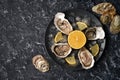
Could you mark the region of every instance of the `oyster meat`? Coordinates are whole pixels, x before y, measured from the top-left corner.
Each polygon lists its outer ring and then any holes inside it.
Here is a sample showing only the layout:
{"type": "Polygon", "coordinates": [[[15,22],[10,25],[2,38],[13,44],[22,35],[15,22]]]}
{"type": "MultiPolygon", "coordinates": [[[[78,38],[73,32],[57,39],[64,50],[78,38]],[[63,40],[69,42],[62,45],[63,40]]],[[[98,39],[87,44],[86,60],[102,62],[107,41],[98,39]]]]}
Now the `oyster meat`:
{"type": "Polygon", "coordinates": [[[61,58],[65,58],[66,57],[70,54],[72,50],[70,46],[69,47],[68,43],[56,43],[58,44],[54,44],[51,49],[54,54],[58,57],[61,58]]]}
{"type": "Polygon", "coordinates": [[[47,72],[49,69],[49,63],[45,60],[47,59],[43,59],[45,58],[41,55],[37,55],[32,58],[32,62],[36,69],[37,69],[42,72],[47,72]]]}
{"type": "Polygon", "coordinates": [[[86,32],[85,33],[86,36],[88,40],[95,40],[100,39],[104,39],[105,35],[105,33],[103,29],[101,28],[103,27],[90,27],[92,28],[87,28],[86,32]]]}
{"type": "Polygon", "coordinates": [[[101,3],[96,5],[92,7],[92,11],[98,14],[110,13],[111,15],[115,15],[116,14],[116,10],[114,6],[110,3],[104,2],[105,3],[101,3]]]}
{"type": "Polygon", "coordinates": [[[110,25],[110,32],[113,34],[119,33],[120,31],[120,16],[118,15],[116,15],[113,19],[110,25]]]}
{"type": "Polygon", "coordinates": [[[84,47],[83,48],[82,47],[78,53],[78,57],[81,64],[84,69],[89,69],[93,67],[95,62],[93,55],[84,47]]]}
{"type": "Polygon", "coordinates": [[[67,35],[72,31],[73,31],[72,25],[71,25],[67,19],[65,19],[65,14],[60,12],[56,14],[54,19],[54,23],[56,28],[63,33],[67,35]]]}

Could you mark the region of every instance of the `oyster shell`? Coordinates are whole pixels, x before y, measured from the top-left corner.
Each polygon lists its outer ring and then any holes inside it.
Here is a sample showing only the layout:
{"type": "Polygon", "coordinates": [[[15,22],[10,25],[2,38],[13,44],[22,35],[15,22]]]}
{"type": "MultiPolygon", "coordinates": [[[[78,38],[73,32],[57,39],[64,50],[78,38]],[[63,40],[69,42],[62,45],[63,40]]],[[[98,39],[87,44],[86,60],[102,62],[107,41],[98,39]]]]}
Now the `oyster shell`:
{"type": "Polygon", "coordinates": [[[69,47],[68,43],[56,43],[58,44],[54,44],[51,48],[52,52],[58,57],[60,58],[64,58],[68,56],[71,52],[72,50],[70,46],[69,47]]]}
{"type": "Polygon", "coordinates": [[[93,55],[84,47],[83,48],[82,47],[78,53],[78,57],[81,64],[84,69],[89,69],[93,67],[95,62],[93,55]]]}
{"type": "Polygon", "coordinates": [[[56,14],[54,19],[54,23],[57,29],[63,33],[67,35],[72,31],[73,31],[73,29],[71,25],[67,19],[65,19],[65,14],[60,12],[56,14]]]}
{"type": "Polygon", "coordinates": [[[96,5],[92,7],[92,11],[98,14],[110,13],[111,15],[115,15],[116,14],[116,10],[114,6],[110,3],[104,2],[105,3],[101,3],[96,5]]]}
{"type": "Polygon", "coordinates": [[[37,69],[42,72],[47,72],[49,69],[49,64],[44,58],[42,55],[37,55],[32,58],[32,62],[36,69],[37,69]]]}
{"type": "Polygon", "coordinates": [[[101,28],[103,27],[90,27],[92,28],[88,28],[85,33],[86,36],[88,40],[92,40],[103,39],[105,37],[105,33],[103,29],[101,28]]]}
{"type": "Polygon", "coordinates": [[[120,31],[120,16],[118,15],[116,15],[113,19],[110,25],[110,32],[113,34],[119,33],[120,31]]]}
{"type": "Polygon", "coordinates": [[[108,13],[106,13],[102,14],[102,16],[100,18],[101,22],[104,24],[108,24],[112,21],[114,16],[108,13]]]}

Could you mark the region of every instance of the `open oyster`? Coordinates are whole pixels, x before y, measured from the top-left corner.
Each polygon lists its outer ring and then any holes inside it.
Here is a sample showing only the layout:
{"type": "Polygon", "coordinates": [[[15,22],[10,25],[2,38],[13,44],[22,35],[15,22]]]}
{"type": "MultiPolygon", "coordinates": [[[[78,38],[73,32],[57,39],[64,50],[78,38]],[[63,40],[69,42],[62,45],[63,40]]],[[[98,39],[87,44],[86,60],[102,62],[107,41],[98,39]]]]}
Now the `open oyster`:
{"type": "Polygon", "coordinates": [[[36,69],[37,69],[42,72],[45,72],[49,70],[49,64],[44,58],[42,55],[37,55],[32,58],[32,62],[36,69]]]}
{"type": "Polygon", "coordinates": [[[112,21],[110,27],[110,32],[113,34],[119,33],[120,31],[120,16],[118,15],[116,15],[112,21]]]}
{"type": "Polygon", "coordinates": [[[68,56],[71,52],[72,50],[70,46],[69,47],[68,43],[56,43],[58,44],[54,44],[51,49],[52,49],[52,51],[56,56],[60,58],[64,58],[68,56]]]}
{"type": "Polygon", "coordinates": [[[82,47],[78,53],[78,57],[81,64],[84,69],[89,69],[93,67],[94,65],[94,61],[95,63],[93,55],[84,47],[83,48],[82,47]]]}
{"type": "Polygon", "coordinates": [[[92,7],[92,11],[97,13],[98,14],[110,13],[111,15],[115,15],[116,14],[116,10],[114,6],[110,3],[104,2],[105,3],[101,3],[96,5],[92,7]]]}
{"type": "Polygon", "coordinates": [[[73,29],[71,25],[67,19],[65,19],[65,14],[60,12],[56,14],[54,19],[54,23],[57,29],[63,33],[67,35],[73,30],[73,29]]]}
{"type": "Polygon", "coordinates": [[[92,40],[103,39],[105,37],[105,33],[102,28],[103,27],[90,27],[92,28],[88,28],[85,33],[86,36],[88,40],[92,40]]]}

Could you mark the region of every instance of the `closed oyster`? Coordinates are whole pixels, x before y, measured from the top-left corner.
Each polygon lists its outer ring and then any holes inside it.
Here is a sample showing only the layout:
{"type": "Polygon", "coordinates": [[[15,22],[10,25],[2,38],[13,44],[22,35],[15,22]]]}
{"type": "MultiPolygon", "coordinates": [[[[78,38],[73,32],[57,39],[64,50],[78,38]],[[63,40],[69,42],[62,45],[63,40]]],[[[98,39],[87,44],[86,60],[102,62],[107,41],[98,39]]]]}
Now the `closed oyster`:
{"type": "Polygon", "coordinates": [[[90,27],[92,28],[88,28],[85,33],[86,36],[88,40],[95,40],[100,39],[104,39],[105,35],[105,33],[103,29],[101,28],[103,27],[90,27]]]}
{"type": "Polygon", "coordinates": [[[69,47],[68,43],[56,43],[58,44],[54,44],[51,49],[54,54],[58,57],[61,58],[65,58],[66,57],[70,54],[72,50],[70,46],[69,47]]]}
{"type": "Polygon", "coordinates": [[[37,55],[32,58],[32,62],[36,69],[37,69],[42,72],[45,72],[49,70],[49,64],[44,58],[42,55],[37,55]]]}
{"type": "Polygon", "coordinates": [[[97,13],[98,14],[110,13],[111,15],[115,15],[116,14],[116,10],[114,6],[110,3],[104,2],[105,3],[101,3],[96,5],[92,7],[92,11],[97,13]]]}
{"type": "Polygon", "coordinates": [[[93,55],[84,47],[83,48],[82,47],[78,53],[78,57],[81,64],[84,69],[89,69],[93,67],[95,62],[93,55]]]}
{"type": "Polygon", "coordinates": [[[112,20],[114,16],[108,13],[106,13],[102,14],[102,16],[100,18],[101,22],[104,24],[109,24],[112,20]]]}
{"type": "Polygon", "coordinates": [[[110,32],[113,34],[119,33],[120,31],[120,16],[118,15],[116,15],[111,23],[110,28],[110,32]]]}
{"type": "Polygon", "coordinates": [[[54,19],[54,23],[57,29],[63,33],[67,35],[72,31],[73,31],[73,29],[71,25],[67,19],[65,19],[65,14],[60,12],[56,14],[54,19]]]}

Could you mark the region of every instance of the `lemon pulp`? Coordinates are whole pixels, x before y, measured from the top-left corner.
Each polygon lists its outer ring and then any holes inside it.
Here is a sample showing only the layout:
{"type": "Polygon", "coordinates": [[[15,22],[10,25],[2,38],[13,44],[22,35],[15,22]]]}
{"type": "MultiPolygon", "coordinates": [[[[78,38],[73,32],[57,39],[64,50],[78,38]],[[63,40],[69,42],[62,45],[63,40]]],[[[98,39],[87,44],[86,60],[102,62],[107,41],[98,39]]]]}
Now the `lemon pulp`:
{"type": "Polygon", "coordinates": [[[79,49],[84,46],[86,42],[86,38],[83,32],[78,30],[74,30],[76,31],[72,31],[68,36],[68,42],[71,47],[75,49],[79,49]]]}

